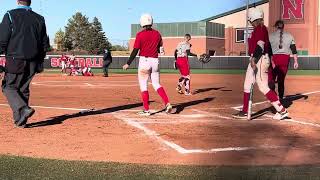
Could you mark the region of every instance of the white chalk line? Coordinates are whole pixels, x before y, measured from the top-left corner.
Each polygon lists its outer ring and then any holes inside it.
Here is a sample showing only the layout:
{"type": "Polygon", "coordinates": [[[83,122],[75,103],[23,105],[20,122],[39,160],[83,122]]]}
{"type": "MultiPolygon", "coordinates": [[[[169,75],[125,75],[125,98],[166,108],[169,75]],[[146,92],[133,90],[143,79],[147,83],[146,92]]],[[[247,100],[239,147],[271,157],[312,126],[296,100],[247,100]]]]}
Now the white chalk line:
{"type": "MultiPolygon", "coordinates": [[[[303,125],[315,127],[320,128],[320,124],[319,124],[308,122],[303,121],[299,120],[289,119],[285,119],[280,121],[281,122],[289,122],[303,125]]],[[[273,116],[269,115],[264,115],[264,116],[269,118],[273,118],[273,116]]]]}
{"type": "Polygon", "coordinates": [[[89,85],[85,83],[86,84],[70,84],[58,85],[58,84],[56,85],[52,84],[54,85],[45,84],[33,83],[31,84],[35,86],[52,87],[87,87],[102,88],[119,87],[134,87],[138,85],[134,84],[130,84],[132,85],[128,84],[127,85],[121,84],[109,84],[99,85],[95,85],[91,84],[89,85]]]}
{"type": "MultiPolygon", "coordinates": [[[[217,114],[204,111],[196,109],[193,109],[193,111],[195,111],[199,113],[203,113],[206,114],[211,117],[215,117],[228,120],[232,120],[243,121],[248,122],[248,120],[246,119],[236,119],[232,117],[220,116],[222,115],[217,114]]],[[[270,118],[258,118],[253,121],[261,121],[270,120],[270,118]]]]}
{"type": "MultiPolygon", "coordinates": [[[[91,109],[72,108],[58,107],[39,106],[30,106],[34,108],[47,109],[63,110],[79,111],[87,111],[91,109]]],[[[7,104],[0,104],[0,106],[9,107],[9,105],[7,104]]]]}
{"type": "Polygon", "coordinates": [[[140,123],[136,121],[130,119],[122,116],[117,113],[112,113],[114,116],[115,117],[119,119],[127,124],[132,127],[134,127],[144,132],[144,134],[148,136],[148,137],[156,140],[160,143],[169,147],[183,154],[185,149],[171,142],[167,141],[160,137],[160,135],[156,132],[144,126],[140,123]]]}
{"type": "MultiPolygon", "coordinates": [[[[320,124],[313,123],[307,122],[300,120],[289,119],[285,119],[280,121],[281,122],[289,122],[298,124],[303,125],[314,127],[320,128],[320,124]]],[[[267,114],[263,115],[263,117],[267,117],[268,119],[266,120],[273,120],[273,116],[272,115],[268,115],[267,114]]],[[[242,110],[236,107],[232,108],[239,111],[242,110]]],[[[253,121],[257,121],[256,119],[253,121]]],[[[279,120],[274,120],[277,121],[279,120]]]]}
{"type": "MultiPolygon", "coordinates": [[[[166,140],[161,137],[159,133],[150,129],[145,126],[140,122],[137,121],[130,118],[124,117],[123,115],[119,115],[119,113],[113,113],[114,117],[115,117],[123,121],[127,124],[140,130],[144,132],[144,134],[151,138],[156,140],[157,142],[170,148],[181,154],[214,154],[222,152],[238,152],[242,151],[259,150],[281,149],[285,149],[289,148],[294,149],[292,148],[297,148],[299,147],[287,146],[283,146],[265,145],[254,147],[235,147],[217,148],[213,148],[208,150],[202,149],[187,149],[171,141],[166,140]]],[[[320,145],[318,144],[317,144],[315,145],[307,146],[309,147],[319,147],[320,145]]]]}
{"type": "MultiPolygon", "coordinates": [[[[296,97],[309,95],[316,94],[320,93],[320,91],[311,91],[313,92],[309,92],[297,95],[290,96],[290,98],[292,98],[296,97]]],[[[264,101],[260,102],[254,103],[252,104],[253,106],[260,105],[265,103],[269,103],[269,101],[264,101]]],[[[243,107],[242,106],[242,105],[239,106],[232,107],[232,109],[240,110],[238,109],[243,107]]]]}
{"type": "Polygon", "coordinates": [[[31,84],[35,86],[54,87],[90,87],[101,88],[120,87],[133,87],[137,86],[136,83],[136,81],[74,81],[69,80],[65,81],[40,81],[32,82],[31,84]]]}
{"type": "MultiPolygon", "coordinates": [[[[303,125],[314,127],[320,128],[320,124],[313,123],[301,121],[299,120],[290,119],[286,119],[284,120],[279,121],[282,122],[289,122],[298,124],[303,125]]],[[[311,91],[313,92],[309,92],[297,95],[291,96],[292,97],[304,96],[309,95],[316,94],[320,93],[320,91],[311,91]]],[[[269,103],[269,101],[261,101],[263,102],[258,102],[253,104],[253,106],[256,105],[264,104],[265,103],[269,103]]],[[[237,106],[236,107],[232,107],[230,108],[238,111],[240,111],[242,107],[243,106],[237,106]]],[[[264,115],[262,116],[270,118],[272,119],[274,117],[270,115],[264,115]]]]}
{"type": "Polygon", "coordinates": [[[74,83],[93,83],[91,82],[100,83],[120,83],[118,82],[127,83],[137,83],[137,81],[77,81],[67,80],[65,81],[36,81],[33,83],[71,83],[69,82],[74,83]]]}
{"type": "MultiPolygon", "coordinates": [[[[186,149],[174,143],[175,142],[168,141],[160,137],[160,135],[154,131],[151,130],[143,125],[143,123],[124,118],[120,116],[117,115],[117,113],[112,113],[115,117],[125,122],[129,125],[137,128],[141,130],[147,135],[156,139],[161,143],[175,150],[179,153],[181,154],[212,153],[224,152],[239,151],[257,150],[268,149],[270,149],[292,148],[293,147],[285,146],[270,146],[250,147],[236,147],[218,148],[214,148],[209,150],[199,149],[186,149]]],[[[71,108],[58,107],[38,106],[32,106],[33,108],[50,109],[62,110],[83,111],[87,111],[91,109],[71,108]]],[[[136,112],[140,110],[138,110],[122,110],[122,112],[136,112]]],[[[10,107],[9,106],[8,104],[0,104],[0,106],[10,107]]],[[[220,117],[221,119],[221,116],[212,114],[214,116],[220,117]]],[[[225,117],[225,118],[230,119],[232,118],[225,117]]],[[[318,143],[316,146],[320,146],[318,143]]],[[[293,120],[287,120],[290,121],[295,121],[293,120]]],[[[311,124],[309,123],[304,123],[307,124],[311,124]]],[[[297,122],[300,123],[302,122],[297,122]]]]}
{"type": "Polygon", "coordinates": [[[208,150],[196,149],[188,150],[186,149],[184,154],[191,154],[198,153],[204,154],[204,153],[208,154],[211,153],[228,152],[233,152],[231,151],[238,152],[243,151],[258,150],[262,150],[279,149],[289,149],[287,148],[294,149],[301,149],[306,147],[310,148],[319,147],[320,145],[318,144],[314,145],[311,145],[302,147],[286,146],[282,146],[266,145],[254,147],[235,147],[219,148],[215,148],[208,150]]]}

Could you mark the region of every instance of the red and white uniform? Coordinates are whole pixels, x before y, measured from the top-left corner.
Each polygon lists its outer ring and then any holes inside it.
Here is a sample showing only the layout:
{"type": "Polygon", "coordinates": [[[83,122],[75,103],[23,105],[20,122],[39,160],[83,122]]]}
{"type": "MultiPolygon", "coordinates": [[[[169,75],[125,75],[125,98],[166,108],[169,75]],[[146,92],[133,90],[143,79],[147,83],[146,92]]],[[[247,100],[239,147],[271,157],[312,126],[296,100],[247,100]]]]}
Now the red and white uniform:
{"type": "Polygon", "coordinates": [[[68,57],[64,55],[62,55],[61,59],[60,57],[60,62],[62,70],[65,70],[67,67],[68,57]]]}
{"type": "Polygon", "coordinates": [[[291,45],[295,45],[295,41],[293,36],[290,33],[279,30],[277,30],[270,35],[270,41],[273,53],[272,62],[273,60],[274,66],[275,67],[270,67],[269,76],[269,81],[274,84],[277,80],[278,85],[279,97],[282,98],[284,97],[284,93],[285,87],[284,88],[285,78],[286,76],[288,71],[290,60],[290,55],[294,53],[292,52],[291,48],[291,45]]]}
{"type": "Polygon", "coordinates": [[[86,66],[82,68],[82,72],[83,76],[94,76],[94,75],[91,70],[91,67],[90,67],[86,65],[86,66]]]}
{"type": "Polygon", "coordinates": [[[184,42],[186,41],[179,43],[176,49],[177,49],[177,61],[176,59],[177,68],[179,69],[180,73],[183,77],[188,78],[190,75],[190,68],[188,56],[187,51],[190,50],[191,50],[191,44],[188,42],[184,42]]]}
{"type": "Polygon", "coordinates": [[[160,85],[160,81],[158,51],[162,44],[162,39],[161,35],[157,30],[151,29],[145,29],[136,34],[136,39],[134,45],[134,49],[139,49],[140,51],[139,55],[140,55],[138,71],[138,76],[140,88],[142,95],[143,102],[144,108],[147,112],[149,110],[149,106],[148,102],[149,100],[148,85],[148,81],[150,78],[153,87],[158,93],[161,97],[165,105],[169,104],[169,100],[165,92],[164,88],[160,85]]]}
{"type": "Polygon", "coordinates": [[[242,111],[248,113],[248,107],[250,94],[251,84],[257,83],[259,89],[266,97],[272,104],[279,113],[283,110],[283,107],[279,101],[278,97],[274,91],[269,89],[268,82],[268,72],[270,65],[270,60],[268,52],[270,52],[269,45],[269,36],[268,32],[267,27],[263,25],[258,25],[260,26],[255,27],[250,39],[248,40],[249,44],[249,53],[252,58],[254,54],[257,47],[258,46],[263,50],[263,54],[256,65],[257,69],[256,74],[250,64],[248,66],[244,86],[244,92],[243,107],[242,111]]]}

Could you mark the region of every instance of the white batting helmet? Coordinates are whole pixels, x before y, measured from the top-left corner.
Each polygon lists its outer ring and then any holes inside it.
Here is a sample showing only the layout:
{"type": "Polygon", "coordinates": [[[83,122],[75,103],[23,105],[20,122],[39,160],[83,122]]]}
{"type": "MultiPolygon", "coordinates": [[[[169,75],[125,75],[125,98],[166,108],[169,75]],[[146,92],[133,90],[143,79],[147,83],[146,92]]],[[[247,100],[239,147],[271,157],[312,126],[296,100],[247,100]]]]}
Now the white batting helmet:
{"type": "Polygon", "coordinates": [[[153,19],[152,15],[148,14],[143,14],[140,19],[140,23],[141,27],[148,26],[149,25],[153,25],[153,19]]]}
{"type": "Polygon", "coordinates": [[[263,10],[257,8],[253,8],[249,10],[248,21],[253,22],[256,20],[260,19],[264,19],[264,14],[263,10]]]}

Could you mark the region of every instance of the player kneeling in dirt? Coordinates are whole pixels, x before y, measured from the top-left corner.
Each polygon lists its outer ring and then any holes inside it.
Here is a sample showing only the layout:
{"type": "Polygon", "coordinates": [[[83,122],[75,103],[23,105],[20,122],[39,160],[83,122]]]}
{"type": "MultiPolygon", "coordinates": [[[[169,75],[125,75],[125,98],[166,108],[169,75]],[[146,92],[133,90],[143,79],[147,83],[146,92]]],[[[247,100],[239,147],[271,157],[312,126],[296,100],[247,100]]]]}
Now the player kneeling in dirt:
{"type": "Polygon", "coordinates": [[[250,39],[248,40],[249,44],[250,63],[248,66],[246,74],[244,86],[243,109],[238,113],[234,115],[235,118],[246,119],[248,115],[249,102],[250,96],[251,88],[253,84],[257,83],[260,91],[262,92],[275,108],[277,112],[273,119],[280,120],[287,118],[289,114],[286,108],[281,104],[277,95],[274,91],[269,88],[268,83],[268,71],[270,64],[270,59],[268,53],[272,52],[271,51],[268,32],[267,28],[264,24],[263,17],[264,19],[264,14],[262,10],[255,8],[253,8],[249,13],[248,19],[254,28],[250,39]]]}
{"type": "Polygon", "coordinates": [[[94,76],[94,75],[90,66],[86,65],[85,67],[81,68],[81,72],[83,76],[94,76]]]}
{"type": "Polygon", "coordinates": [[[193,56],[197,57],[197,55],[192,53],[191,52],[191,47],[192,45],[188,42],[191,40],[191,36],[190,34],[186,34],[184,38],[184,41],[178,44],[177,48],[176,48],[174,56],[175,56],[175,69],[179,69],[181,77],[180,76],[176,90],[177,90],[179,94],[183,94],[183,90],[182,89],[184,86],[185,90],[184,94],[188,96],[188,95],[192,95],[191,90],[190,72],[190,68],[188,56],[193,56]]]}
{"type": "Polygon", "coordinates": [[[124,70],[127,70],[132,62],[140,50],[140,55],[138,72],[138,76],[141,93],[144,109],[143,111],[137,114],[145,116],[150,116],[151,114],[149,110],[149,102],[148,81],[150,78],[154,88],[162,99],[165,105],[165,110],[168,114],[172,111],[172,107],[169,101],[169,99],[164,89],[160,84],[160,75],[158,53],[161,52],[161,48],[163,51],[163,44],[161,34],[156,30],[152,29],[153,21],[153,17],[149,14],[143,14],[140,19],[140,24],[143,30],[137,33],[136,38],[134,45],[134,48],[127,63],[123,67],[124,70]]]}

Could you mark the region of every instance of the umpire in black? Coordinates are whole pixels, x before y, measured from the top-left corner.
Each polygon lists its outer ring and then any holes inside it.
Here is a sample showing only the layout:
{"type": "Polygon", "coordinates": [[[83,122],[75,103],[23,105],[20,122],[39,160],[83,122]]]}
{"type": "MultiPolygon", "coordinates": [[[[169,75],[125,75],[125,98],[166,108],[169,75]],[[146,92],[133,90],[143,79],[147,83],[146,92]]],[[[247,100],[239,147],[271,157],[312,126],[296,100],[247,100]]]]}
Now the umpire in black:
{"type": "Polygon", "coordinates": [[[106,49],[103,55],[103,69],[104,77],[108,77],[109,76],[108,71],[108,69],[112,62],[112,56],[110,50],[106,49]]]}
{"type": "Polygon", "coordinates": [[[9,104],[13,112],[13,116],[15,124],[18,127],[24,128],[28,119],[34,114],[35,110],[29,106],[29,99],[30,93],[29,86],[35,74],[43,71],[43,61],[50,46],[49,43],[49,39],[46,32],[45,18],[32,11],[31,6],[31,0],[17,0],[18,6],[17,8],[9,11],[4,15],[0,28],[0,54],[5,52],[6,60],[5,73],[2,85],[2,89],[4,94],[7,98],[9,104]]]}

